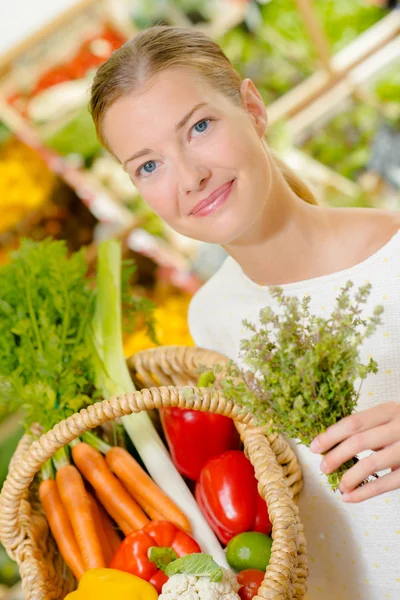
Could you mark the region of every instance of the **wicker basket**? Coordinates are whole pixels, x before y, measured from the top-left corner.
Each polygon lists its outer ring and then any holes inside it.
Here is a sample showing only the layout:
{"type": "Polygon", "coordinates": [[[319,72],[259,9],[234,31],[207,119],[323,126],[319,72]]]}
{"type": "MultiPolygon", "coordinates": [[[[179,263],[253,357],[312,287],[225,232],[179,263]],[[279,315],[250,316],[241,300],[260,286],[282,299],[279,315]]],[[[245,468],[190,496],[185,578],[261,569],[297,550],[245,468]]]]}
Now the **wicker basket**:
{"type": "Polygon", "coordinates": [[[262,429],[251,426],[251,415],[238,415],[237,407],[223,398],[218,392],[195,387],[200,366],[209,365],[226,360],[218,354],[194,348],[176,347],[164,347],[139,353],[127,361],[135,381],[141,381],[145,389],[97,403],[65,420],[34,442],[27,435],[22,439],[11,462],[8,476],[0,495],[0,538],[11,557],[19,564],[26,600],[62,600],[77,584],[59,554],[38,501],[36,475],[45,461],[52,457],[57,450],[86,431],[121,416],[161,407],[176,406],[219,413],[233,418],[243,440],[246,452],[254,467],[259,484],[259,493],[267,502],[273,529],[273,541],[271,559],[262,585],[256,599],[299,600],[304,597],[307,572],[306,544],[295,500],[302,486],[301,470],[295,455],[287,443],[279,436],[267,437],[262,429]],[[190,386],[190,393],[183,386],[190,386]]]}

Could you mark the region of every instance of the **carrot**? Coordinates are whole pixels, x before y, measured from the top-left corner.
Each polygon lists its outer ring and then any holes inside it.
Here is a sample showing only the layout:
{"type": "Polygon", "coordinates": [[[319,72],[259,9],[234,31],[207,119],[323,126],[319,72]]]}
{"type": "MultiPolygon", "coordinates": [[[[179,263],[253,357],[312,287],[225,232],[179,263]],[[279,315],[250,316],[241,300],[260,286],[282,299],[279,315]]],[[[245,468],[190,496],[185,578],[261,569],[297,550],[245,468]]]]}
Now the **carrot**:
{"type": "Polygon", "coordinates": [[[166,520],[164,516],[144,500],[141,498],[137,498],[138,503],[151,520],[156,521],[162,521],[166,520]]]}
{"type": "Polygon", "coordinates": [[[107,513],[111,516],[125,536],[129,535],[133,530],[131,526],[118,514],[113,506],[111,506],[107,498],[106,494],[100,492],[96,492],[96,496],[98,500],[104,508],[107,513]]]}
{"type": "Polygon", "coordinates": [[[134,530],[140,529],[150,522],[143,511],[137,503],[129,494],[118,479],[114,476],[101,453],[85,442],[80,442],[72,448],[72,455],[76,466],[97,492],[106,494],[109,506],[115,511],[115,516],[120,515],[123,520],[134,530]]]}
{"type": "Polygon", "coordinates": [[[75,466],[68,464],[58,469],[56,476],[57,487],[63,504],[70,520],[79,547],[82,555],[84,565],[86,569],[93,568],[101,568],[106,566],[104,556],[99,539],[92,513],[90,499],[81,475],[75,466]]]}
{"type": "Polygon", "coordinates": [[[97,502],[94,497],[88,494],[91,505],[92,514],[98,536],[103,553],[105,561],[105,566],[107,567],[111,561],[113,554],[110,543],[105,531],[100,513],[99,506],[97,502]]]}
{"type": "Polygon", "coordinates": [[[104,532],[109,544],[110,549],[112,558],[119,547],[122,541],[116,529],[116,526],[114,525],[106,511],[100,502],[93,498],[98,510],[104,532]]]}
{"type": "Polygon", "coordinates": [[[85,570],[81,553],[66,511],[59,494],[56,481],[53,479],[48,479],[41,482],[39,489],[39,495],[50,529],[57,544],[59,550],[66,563],[70,568],[76,578],[79,580],[85,570]]]}
{"type": "Polygon", "coordinates": [[[170,521],[183,530],[190,533],[191,529],[190,523],[184,514],[169,497],[165,492],[161,490],[130,454],[124,449],[116,446],[109,449],[106,455],[106,460],[110,468],[119,478],[133,497],[141,504],[156,510],[157,513],[161,514],[163,520],[170,521]]]}

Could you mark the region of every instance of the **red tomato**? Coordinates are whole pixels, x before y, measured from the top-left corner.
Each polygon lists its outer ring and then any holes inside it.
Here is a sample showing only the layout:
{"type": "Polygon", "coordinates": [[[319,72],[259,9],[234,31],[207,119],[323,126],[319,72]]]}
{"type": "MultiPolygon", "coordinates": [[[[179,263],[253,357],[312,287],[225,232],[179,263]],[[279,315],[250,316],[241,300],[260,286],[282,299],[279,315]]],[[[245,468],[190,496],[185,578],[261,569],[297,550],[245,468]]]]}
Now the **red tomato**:
{"type": "Polygon", "coordinates": [[[256,595],[259,589],[264,578],[265,574],[264,572],[256,569],[249,569],[241,572],[237,575],[237,579],[238,583],[242,586],[238,593],[241,599],[242,600],[252,600],[256,595]]]}

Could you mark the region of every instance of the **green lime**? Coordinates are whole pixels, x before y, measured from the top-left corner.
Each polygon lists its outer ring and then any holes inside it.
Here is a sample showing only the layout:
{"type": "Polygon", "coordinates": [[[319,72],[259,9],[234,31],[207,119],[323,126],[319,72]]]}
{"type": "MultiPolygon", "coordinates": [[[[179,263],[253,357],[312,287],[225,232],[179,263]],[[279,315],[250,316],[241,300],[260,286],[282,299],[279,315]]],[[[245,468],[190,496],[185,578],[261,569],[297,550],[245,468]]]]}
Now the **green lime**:
{"type": "Polygon", "coordinates": [[[232,568],[239,572],[248,569],[257,569],[265,571],[269,563],[271,553],[272,539],[268,536],[264,534],[256,532],[245,532],[238,535],[231,539],[227,546],[226,553],[226,557],[229,564],[232,568]]]}

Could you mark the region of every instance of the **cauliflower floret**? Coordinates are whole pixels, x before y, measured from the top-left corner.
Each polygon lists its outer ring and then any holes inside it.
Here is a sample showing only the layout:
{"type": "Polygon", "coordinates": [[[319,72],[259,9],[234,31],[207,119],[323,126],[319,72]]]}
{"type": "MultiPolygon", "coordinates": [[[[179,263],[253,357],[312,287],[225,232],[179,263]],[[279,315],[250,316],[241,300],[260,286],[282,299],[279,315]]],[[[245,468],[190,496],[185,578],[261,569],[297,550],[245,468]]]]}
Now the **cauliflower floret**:
{"type": "Polygon", "coordinates": [[[162,593],[159,597],[159,600],[240,600],[237,592],[240,587],[233,573],[226,569],[222,569],[223,573],[223,579],[219,582],[210,582],[209,577],[199,577],[191,575],[180,574],[172,576],[162,588],[162,593]]]}

